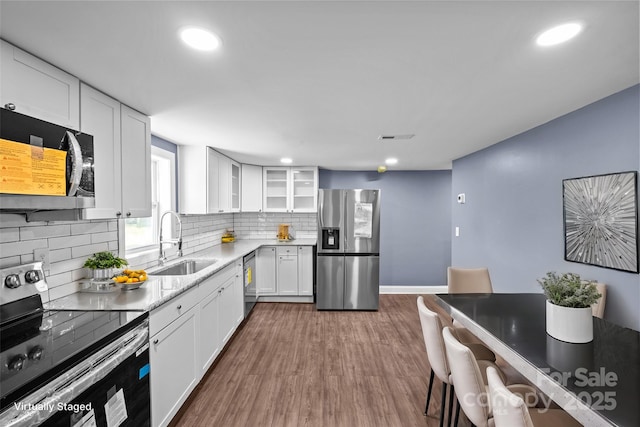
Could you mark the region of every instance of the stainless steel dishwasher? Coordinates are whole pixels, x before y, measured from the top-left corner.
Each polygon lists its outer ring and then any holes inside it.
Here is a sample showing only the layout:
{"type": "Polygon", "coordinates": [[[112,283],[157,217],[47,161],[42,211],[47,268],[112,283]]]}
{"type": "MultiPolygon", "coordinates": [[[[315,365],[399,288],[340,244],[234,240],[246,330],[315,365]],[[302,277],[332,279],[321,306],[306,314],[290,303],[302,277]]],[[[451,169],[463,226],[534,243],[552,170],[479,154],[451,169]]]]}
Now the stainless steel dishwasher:
{"type": "Polygon", "coordinates": [[[244,272],[244,317],[247,318],[257,301],[256,270],[255,251],[243,258],[244,272]]]}

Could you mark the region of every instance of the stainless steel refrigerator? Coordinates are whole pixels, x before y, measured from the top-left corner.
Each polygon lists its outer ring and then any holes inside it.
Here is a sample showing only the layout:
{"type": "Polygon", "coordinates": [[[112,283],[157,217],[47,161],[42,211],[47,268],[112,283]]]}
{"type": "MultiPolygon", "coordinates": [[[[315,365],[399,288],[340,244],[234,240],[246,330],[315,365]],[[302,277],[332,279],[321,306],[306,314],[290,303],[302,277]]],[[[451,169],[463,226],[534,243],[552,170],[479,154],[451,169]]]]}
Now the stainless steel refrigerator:
{"type": "Polygon", "coordinates": [[[316,309],[321,310],[378,310],[379,300],[380,190],[332,190],[320,189],[318,197],[318,239],[316,279],[316,309]]]}

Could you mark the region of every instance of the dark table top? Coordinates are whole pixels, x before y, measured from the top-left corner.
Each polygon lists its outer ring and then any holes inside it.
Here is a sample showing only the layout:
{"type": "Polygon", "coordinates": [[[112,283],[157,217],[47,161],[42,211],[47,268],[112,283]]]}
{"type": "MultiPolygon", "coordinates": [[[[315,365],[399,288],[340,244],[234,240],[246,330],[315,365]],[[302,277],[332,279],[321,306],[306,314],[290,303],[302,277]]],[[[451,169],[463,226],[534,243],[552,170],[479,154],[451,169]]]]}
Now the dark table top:
{"type": "Polygon", "coordinates": [[[594,341],[584,344],[571,344],[557,340],[546,334],[545,296],[541,294],[437,294],[441,306],[455,315],[460,313],[499,340],[543,373],[548,375],[592,409],[614,424],[621,426],[640,426],[640,333],[594,317],[594,341]]]}

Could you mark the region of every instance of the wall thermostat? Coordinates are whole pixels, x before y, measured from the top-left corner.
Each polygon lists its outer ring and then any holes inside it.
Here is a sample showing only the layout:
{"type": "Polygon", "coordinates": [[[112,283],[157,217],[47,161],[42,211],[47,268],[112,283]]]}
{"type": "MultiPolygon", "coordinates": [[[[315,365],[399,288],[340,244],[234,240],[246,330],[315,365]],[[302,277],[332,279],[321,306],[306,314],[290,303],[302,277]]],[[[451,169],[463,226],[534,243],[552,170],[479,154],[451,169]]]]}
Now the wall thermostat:
{"type": "Polygon", "coordinates": [[[465,193],[459,193],[457,197],[457,202],[460,204],[464,204],[465,202],[465,193]]]}

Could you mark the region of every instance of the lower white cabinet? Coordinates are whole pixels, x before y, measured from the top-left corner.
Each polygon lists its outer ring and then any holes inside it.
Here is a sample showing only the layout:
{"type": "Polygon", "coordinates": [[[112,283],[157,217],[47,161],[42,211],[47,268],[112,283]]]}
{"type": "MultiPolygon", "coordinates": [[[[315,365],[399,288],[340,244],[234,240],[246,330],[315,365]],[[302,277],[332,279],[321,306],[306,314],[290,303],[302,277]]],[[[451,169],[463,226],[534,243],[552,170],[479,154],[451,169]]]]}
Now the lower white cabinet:
{"type": "Polygon", "coordinates": [[[290,246],[279,246],[277,249],[277,274],[276,272],[277,281],[278,295],[285,296],[293,296],[298,295],[298,260],[296,247],[290,246]]]}
{"type": "Polygon", "coordinates": [[[259,296],[313,296],[313,246],[299,246],[283,245],[281,246],[267,246],[259,248],[256,252],[256,283],[259,296]]]}
{"type": "Polygon", "coordinates": [[[151,420],[154,427],[168,425],[181,406],[198,383],[200,378],[196,349],[199,341],[200,313],[197,303],[197,296],[195,290],[191,290],[150,313],[150,356],[151,374],[150,378],[151,390],[151,420]]]}
{"type": "Polygon", "coordinates": [[[235,274],[233,270],[233,274],[224,281],[218,291],[220,295],[219,300],[219,327],[218,329],[221,340],[221,345],[224,346],[228,341],[235,329],[236,323],[236,306],[234,303],[235,291],[234,286],[236,281],[235,274]]]}
{"type": "Polygon", "coordinates": [[[221,341],[218,330],[218,317],[220,297],[219,289],[215,284],[215,278],[209,278],[200,284],[198,290],[201,291],[201,300],[199,304],[200,314],[200,332],[199,343],[200,343],[198,364],[201,376],[205,373],[213,363],[221,350],[221,341]]]}
{"type": "Polygon", "coordinates": [[[313,246],[298,246],[297,249],[298,256],[297,257],[298,294],[302,296],[313,296],[313,281],[314,277],[313,270],[313,246]]]}
{"type": "Polygon", "coordinates": [[[167,426],[208,369],[209,369],[244,318],[242,259],[224,268],[192,289],[154,310],[150,314],[150,350],[152,427],[167,426]]]}
{"type": "Polygon", "coordinates": [[[269,295],[277,295],[276,268],[277,270],[276,257],[276,247],[272,246],[264,246],[256,250],[256,284],[258,296],[269,295]]]}

